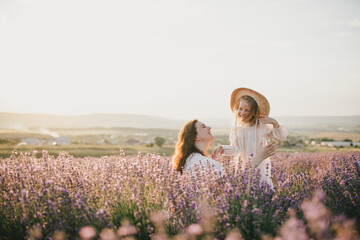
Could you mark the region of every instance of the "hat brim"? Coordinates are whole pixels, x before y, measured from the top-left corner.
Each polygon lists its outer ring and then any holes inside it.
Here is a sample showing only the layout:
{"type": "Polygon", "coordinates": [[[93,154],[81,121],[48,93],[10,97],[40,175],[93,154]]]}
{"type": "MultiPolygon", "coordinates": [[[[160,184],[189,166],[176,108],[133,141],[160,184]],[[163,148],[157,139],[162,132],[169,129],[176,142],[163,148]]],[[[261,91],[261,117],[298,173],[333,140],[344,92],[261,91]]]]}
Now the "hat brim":
{"type": "Polygon", "coordinates": [[[236,88],[232,93],[230,103],[230,107],[233,112],[237,110],[236,107],[240,98],[241,97],[247,95],[253,98],[257,103],[259,108],[260,114],[261,115],[269,116],[270,110],[270,105],[267,99],[261,94],[251,89],[245,88],[236,88]]]}

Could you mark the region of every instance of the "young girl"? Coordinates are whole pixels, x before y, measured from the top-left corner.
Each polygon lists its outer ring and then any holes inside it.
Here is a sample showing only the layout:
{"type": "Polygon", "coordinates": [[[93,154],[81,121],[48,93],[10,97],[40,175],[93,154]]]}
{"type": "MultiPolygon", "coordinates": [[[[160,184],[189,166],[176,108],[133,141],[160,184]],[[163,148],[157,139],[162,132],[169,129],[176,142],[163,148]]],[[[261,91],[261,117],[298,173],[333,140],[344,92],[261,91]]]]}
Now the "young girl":
{"type": "MultiPolygon", "coordinates": [[[[230,105],[231,109],[235,115],[235,126],[231,130],[229,140],[230,138],[230,145],[221,145],[215,149],[214,154],[222,153],[225,155],[234,155],[237,168],[240,160],[241,166],[242,170],[259,147],[263,147],[268,144],[268,140],[272,140],[278,143],[285,140],[287,136],[287,130],[282,126],[273,118],[269,117],[270,107],[268,100],[261,94],[253,90],[245,88],[238,88],[232,92],[230,105]]],[[[273,188],[273,184],[271,178],[271,162],[269,157],[259,164],[258,168],[260,169],[261,181],[265,181],[273,188]]]]}

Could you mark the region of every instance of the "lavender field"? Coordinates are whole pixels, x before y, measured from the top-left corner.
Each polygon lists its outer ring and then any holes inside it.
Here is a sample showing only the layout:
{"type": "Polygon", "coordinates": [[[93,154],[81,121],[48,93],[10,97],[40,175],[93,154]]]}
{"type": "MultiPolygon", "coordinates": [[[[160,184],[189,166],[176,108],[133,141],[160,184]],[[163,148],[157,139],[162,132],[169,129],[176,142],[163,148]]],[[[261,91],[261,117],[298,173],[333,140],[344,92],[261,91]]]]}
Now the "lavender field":
{"type": "Polygon", "coordinates": [[[11,157],[0,160],[0,239],[204,239],[359,239],[360,219],[360,153],[277,153],[273,158],[272,173],[275,189],[273,190],[258,181],[259,173],[255,170],[246,169],[235,173],[233,164],[226,159],[218,159],[225,168],[228,175],[221,179],[217,179],[214,173],[197,173],[194,180],[189,174],[181,174],[171,171],[170,157],[154,154],[127,156],[121,151],[118,156],[75,158],[63,152],[56,158],[43,151],[41,157],[36,157],[36,153],[18,153],[14,151],[11,157]]]}

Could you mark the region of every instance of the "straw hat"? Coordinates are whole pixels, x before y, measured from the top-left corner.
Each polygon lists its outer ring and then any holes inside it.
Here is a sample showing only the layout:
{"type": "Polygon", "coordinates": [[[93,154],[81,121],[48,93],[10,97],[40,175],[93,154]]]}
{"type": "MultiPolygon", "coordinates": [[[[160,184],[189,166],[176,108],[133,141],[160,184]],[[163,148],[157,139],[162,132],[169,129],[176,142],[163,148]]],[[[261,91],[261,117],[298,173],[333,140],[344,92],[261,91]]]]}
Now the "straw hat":
{"type": "Polygon", "coordinates": [[[257,103],[259,107],[260,115],[264,115],[269,116],[270,110],[270,105],[267,99],[261,94],[251,89],[245,88],[237,88],[232,92],[230,104],[231,109],[234,113],[235,109],[236,111],[235,107],[237,104],[240,98],[241,97],[247,95],[253,98],[257,103]]]}

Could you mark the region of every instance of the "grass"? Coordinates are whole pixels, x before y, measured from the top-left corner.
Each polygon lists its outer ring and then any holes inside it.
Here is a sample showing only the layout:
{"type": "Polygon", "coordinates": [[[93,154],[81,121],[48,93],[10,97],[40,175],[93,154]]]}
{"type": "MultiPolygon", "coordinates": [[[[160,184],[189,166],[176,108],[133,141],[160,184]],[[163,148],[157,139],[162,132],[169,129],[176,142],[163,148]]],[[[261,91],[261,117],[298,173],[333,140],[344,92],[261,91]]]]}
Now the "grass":
{"type": "MultiPolygon", "coordinates": [[[[165,145],[161,147],[156,146],[152,147],[148,147],[143,145],[135,146],[113,145],[108,145],[88,144],[84,145],[78,144],[73,144],[66,146],[38,146],[34,145],[20,146],[16,146],[16,144],[0,144],[0,158],[7,158],[11,156],[12,151],[16,148],[18,152],[28,152],[32,153],[35,149],[37,152],[37,157],[40,157],[42,150],[47,150],[50,155],[57,157],[60,152],[66,152],[71,155],[75,157],[95,157],[110,156],[119,155],[121,149],[123,149],[126,155],[136,155],[140,152],[143,154],[149,153],[153,153],[164,154],[167,156],[171,156],[174,152],[174,145],[165,145]]],[[[304,148],[279,148],[278,151],[281,152],[287,152],[291,153],[300,152],[337,152],[356,151],[360,151],[360,148],[351,147],[337,148],[333,147],[317,146],[307,146],[304,148]]],[[[208,152],[211,153],[216,146],[215,145],[211,145],[208,152]]]]}

